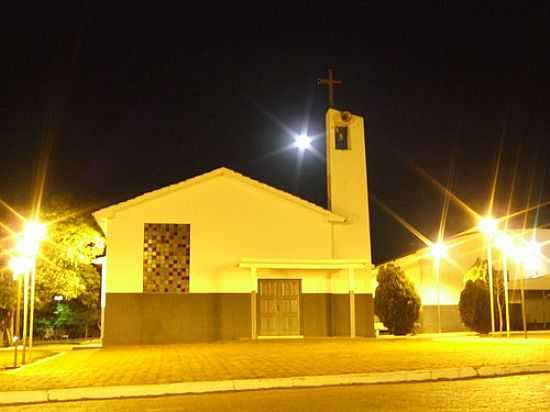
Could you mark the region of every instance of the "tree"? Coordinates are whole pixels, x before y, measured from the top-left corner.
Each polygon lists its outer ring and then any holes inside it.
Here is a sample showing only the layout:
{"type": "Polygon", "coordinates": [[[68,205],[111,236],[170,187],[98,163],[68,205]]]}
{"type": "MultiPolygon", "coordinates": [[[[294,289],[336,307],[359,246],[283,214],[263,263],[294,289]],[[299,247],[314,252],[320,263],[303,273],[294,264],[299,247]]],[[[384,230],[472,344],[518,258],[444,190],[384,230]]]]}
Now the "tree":
{"type": "MultiPolygon", "coordinates": [[[[40,247],[40,251],[37,261],[36,292],[36,320],[38,325],[40,318],[48,317],[55,308],[51,303],[54,296],[61,294],[66,302],[77,308],[79,317],[84,324],[82,330],[84,335],[90,326],[96,326],[99,319],[100,293],[100,273],[92,263],[93,259],[102,254],[104,250],[104,237],[89,213],[76,211],[70,199],[57,197],[52,199],[46,204],[40,217],[47,225],[47,235],[40,247]]],[[[15,283],[9,271],[0,272],[0,342],[2,337],[2,328],[9,324],[16,293],[15,283]]]]}
{"type": "Polygon", "coordinates": [[[12,319],[16,296],[16,284],[13,280],[12,275],[9,271],[5,270],[0,272],[0,346],[8,345],[11,341],[11,333],[10,326],[12,319]]]}
{"type": "Polygon", "coordinates": [[[63,198],[55,198],[46,205],[43,219],[47,222],[54,222],[48,225],[48,232],[47,239],[41,247],[41,257],[38,261],[37,274],[37,308],[44,308],[50,303],[55,295],[61,295],[73,311],[77,310],[77,315],[83,324],[82,332],[85,336],[90,326],[96,326],[99,320],[100,294],[100,274],[98,270],[91,262],[104,252],[104,239],[100,231],[89,213],[75,213],[71,201],[63,198]]]}
{"type": "Polygon", "coordinates": [[[379,269],[377,277],[378,285],[375,292],[374,307],[375,305],[375,313],[392,334],[397,335],[404,335],[413,331],[415,324],[419,318],[421,302],[413,284],[406,276],[403,270],[398,266],[390,264],[379,269]]]}
{"type": "Polygon", "coordinates": [[[104,239],[99,229],[89,214],[75,213],[71,206],[71,202],[65,199],[56,198],[47,204],[42,219],[49,223],[47,238],[41,246],[40,255],[37,264],[37,306],[42,306],[50,302],[55,295],[62,295],[65,300],[78,299],[93,310],[98,308],[100,284],[100,275],[97,268],[92,264],[93,260],[104,251],[104,239]]]}
{"type": "MultiPolygon", "coordinates": [[[[490,308],[490,298],[488,282],[488,265],[487,260],[483,260],[478,258],[472,267],[465,273],[465,286],[461,293],[459,303],[459,311],[463,324],[470,329],[482,333],[487,333],[491,331],[490,308]]],[[[498,317],[501,332],[503,328],[503,313],[502,302],[504,290],[502,272],[493,269],[493,274],[495,301],[497,308],[496,313],[498,317]]]]}

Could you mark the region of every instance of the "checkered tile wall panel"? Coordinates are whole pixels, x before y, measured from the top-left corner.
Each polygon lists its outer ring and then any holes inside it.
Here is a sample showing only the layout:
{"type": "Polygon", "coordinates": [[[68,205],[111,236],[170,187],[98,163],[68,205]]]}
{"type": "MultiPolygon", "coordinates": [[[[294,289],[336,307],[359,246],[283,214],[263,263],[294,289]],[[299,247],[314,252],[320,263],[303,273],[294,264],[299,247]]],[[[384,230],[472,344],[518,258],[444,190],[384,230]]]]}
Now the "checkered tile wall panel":
{"type": "Polygon", "coordinates": [[[157,224],[145,223],[144,228],[143,282],[143,292],[172,293],[187,293],[189,289],[190,243],[190,224],[157,224]]]}

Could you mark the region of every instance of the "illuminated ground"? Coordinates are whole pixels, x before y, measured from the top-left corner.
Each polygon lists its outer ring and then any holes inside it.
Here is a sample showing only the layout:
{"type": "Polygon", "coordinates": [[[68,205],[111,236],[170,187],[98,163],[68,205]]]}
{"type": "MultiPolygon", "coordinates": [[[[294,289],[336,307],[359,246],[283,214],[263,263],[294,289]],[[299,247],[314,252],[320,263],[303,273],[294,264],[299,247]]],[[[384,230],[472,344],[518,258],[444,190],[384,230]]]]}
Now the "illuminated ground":
{"type": "MultiPolygon", "coordinates": [[[[2,348],[0,351],[0,370],[12,367],[14,363],[14,352],[13,348],[2,348]]],[[[37,349],[33,349],[32,358],[35,361],[46,357],[56,353],[56,350],[48,349],[37,349]]],[[[21,363],[21,349],[18,352],[18,362],[21,363]]]]}
{"type": "Polygon", "coordinates": [[[75,351],[70,351],[63,355],[17,371],[0,371],[0,387],[3,391],[78,387],[141,384],[265,377],[280,377],[441,368],[449,367],[493,365],[550,362],[550,338],[521,338],[454,337],[442,339],[322,339],[271,341],[244,341],[171,345],[120,347],[75,351]]]}
{"type": "Polygon", "coordinates": [[[102,412],[107,411],[194,411],[361,411],[494,411],[507,412],[542,411],[547,410],[550,403],[550,374],[447,382],[333,387],[291,390],[273,390],[201,395],[193,395],[135,399],[57,403],[10,407],[4,407],[6,412],[40,411],[49,412],[61,410],[102,412]]]}

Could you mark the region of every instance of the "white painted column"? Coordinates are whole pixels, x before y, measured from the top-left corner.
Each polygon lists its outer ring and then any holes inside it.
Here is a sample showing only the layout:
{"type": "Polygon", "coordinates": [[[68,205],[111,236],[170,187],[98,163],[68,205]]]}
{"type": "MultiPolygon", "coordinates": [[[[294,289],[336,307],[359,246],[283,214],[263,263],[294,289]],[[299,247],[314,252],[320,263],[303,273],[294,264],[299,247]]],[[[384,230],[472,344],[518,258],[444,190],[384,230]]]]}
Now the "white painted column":
{"type": "Polygon", "coordinates": [[[257,336],[257,269],[254,265],[250,268],[251,272],[251,289],[250,287],[251,293],[251,338],[256,340],[257,336]]]}
{"type": "Polygon", "coordinates": [[[349,300],[350,322],[350,337],[356,337],[356,325],[355,306],[354,283],[354,269],[350,267],[348,270],[348,276],[349,296],[349,300]]]}

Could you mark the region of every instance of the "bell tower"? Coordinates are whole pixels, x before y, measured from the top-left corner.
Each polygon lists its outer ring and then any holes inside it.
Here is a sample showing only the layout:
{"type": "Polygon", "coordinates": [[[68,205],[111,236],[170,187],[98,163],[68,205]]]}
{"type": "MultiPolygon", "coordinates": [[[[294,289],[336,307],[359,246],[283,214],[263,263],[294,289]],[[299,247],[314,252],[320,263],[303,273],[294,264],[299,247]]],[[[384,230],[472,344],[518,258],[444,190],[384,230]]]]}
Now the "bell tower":
{"type": "Polygon", "coordinates": [[[326,144],[328,205],[330,210],[347,219],[344,223],[334,225],[333,242],[333,252],[335,258],[346,259],[363,259],[371,261],[371,253],[367,179],[366,156],[363,118],[344,111],[340,111],[330,108],[326,114],[326,144]]]}

